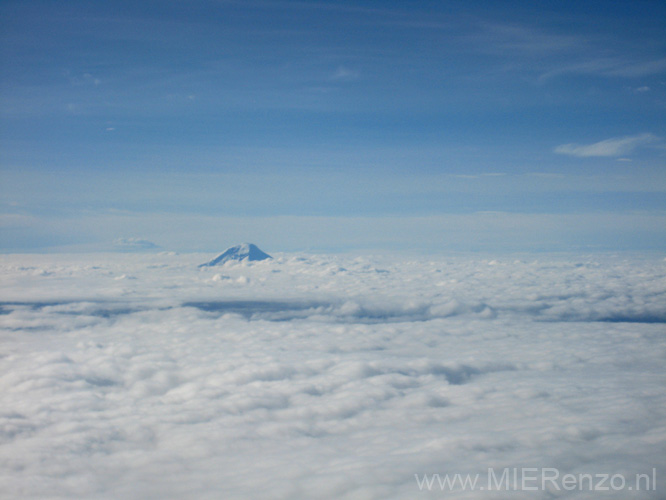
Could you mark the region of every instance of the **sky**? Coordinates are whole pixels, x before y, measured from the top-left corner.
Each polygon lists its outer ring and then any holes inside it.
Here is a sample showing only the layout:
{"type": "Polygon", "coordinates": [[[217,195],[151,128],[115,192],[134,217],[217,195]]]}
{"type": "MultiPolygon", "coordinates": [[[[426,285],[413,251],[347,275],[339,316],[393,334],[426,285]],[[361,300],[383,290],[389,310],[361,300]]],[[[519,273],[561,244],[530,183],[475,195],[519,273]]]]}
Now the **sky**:
{"type": "Polygon", "coordinates": [[[0,228],[0,251],[7,253],[153,248],[181,251],[216,251],[247,240],[268,251],[385,249],[439,251],[664,250],[666,240],[666,4],[654,1],[611,2],[369,1],[71,1],[1,1],[0,6],[0,228]]]}

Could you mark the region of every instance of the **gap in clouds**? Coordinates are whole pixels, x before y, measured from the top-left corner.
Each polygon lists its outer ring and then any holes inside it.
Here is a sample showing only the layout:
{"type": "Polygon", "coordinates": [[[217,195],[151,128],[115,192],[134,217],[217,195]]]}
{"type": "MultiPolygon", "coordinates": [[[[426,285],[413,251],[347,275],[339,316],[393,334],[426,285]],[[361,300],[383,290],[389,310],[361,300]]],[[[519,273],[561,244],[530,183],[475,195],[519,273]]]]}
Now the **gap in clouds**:
{"type": "Polygon", "coordinates": [[[518,314],[529,314],[536,321],[561,322],[658,323],[666,323],[666,308],[652,308],[646,311],[634,311],[621,308],[615,311],[597,311],[584,308],[567,307],[565,300],[559,301],[550,300],[528,306],[516,305],[504,307],[485,303],[467,304],[453,298],[444,302],[414,304],[406,307],[379,305],[376,301],[352,300],[339,300],[331,302],[293,302],[235,300],[196,302],[185,302],[180,306],[168,306],[155,309],[148,306],[128,307],[126,303],[100,302],[0,302],[0,315],[31,313],[60,316],[83,316],[105,319],[116,319],[121,316],[152,311],[164,311],[178,307],[190,307],[220,317],[230,314],[242,317],[249,321],[287,322],[297,320],[323,320],[345,323],[374,324],[398,322],[430,321],[435,319],[459,316],[467,316],[490,320],[499,316],[510,316],[518,314]]]}

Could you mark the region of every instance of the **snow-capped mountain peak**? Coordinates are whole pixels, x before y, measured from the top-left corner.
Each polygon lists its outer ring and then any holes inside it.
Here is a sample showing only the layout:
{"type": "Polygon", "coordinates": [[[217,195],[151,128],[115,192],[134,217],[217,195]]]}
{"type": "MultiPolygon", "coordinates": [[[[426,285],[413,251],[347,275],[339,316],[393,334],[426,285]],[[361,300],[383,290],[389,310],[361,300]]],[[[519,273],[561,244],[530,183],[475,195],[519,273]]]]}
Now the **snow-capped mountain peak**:
{"type": "Polygon", "coordinates": [[[247,260],[250,261],[259,261],[273,258],[261,250],[255,245],[251,243],[244,243],[230,248],[211,261],[200,265],[199,267],[206,267],[219,265],[232,260],[237,261],[247,260]]]}

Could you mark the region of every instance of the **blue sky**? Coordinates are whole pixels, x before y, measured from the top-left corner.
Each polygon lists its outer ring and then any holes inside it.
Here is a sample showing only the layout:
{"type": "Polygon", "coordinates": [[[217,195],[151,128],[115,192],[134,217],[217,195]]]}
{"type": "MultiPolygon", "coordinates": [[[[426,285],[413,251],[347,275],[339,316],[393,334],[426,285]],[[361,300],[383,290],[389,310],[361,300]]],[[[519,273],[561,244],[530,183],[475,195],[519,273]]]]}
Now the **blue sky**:
{"type": "Polygon", "coordinates": [[[516,251],[547,250],[664,250],[666,239],[666,4],[646,2],[292,1],[21,1],[1,1],[0,251],[112,250],[120,242],[148,240],[167,250],[219,250],[242,241],[254,241],[267,251],[375,249],[516,251]]]}

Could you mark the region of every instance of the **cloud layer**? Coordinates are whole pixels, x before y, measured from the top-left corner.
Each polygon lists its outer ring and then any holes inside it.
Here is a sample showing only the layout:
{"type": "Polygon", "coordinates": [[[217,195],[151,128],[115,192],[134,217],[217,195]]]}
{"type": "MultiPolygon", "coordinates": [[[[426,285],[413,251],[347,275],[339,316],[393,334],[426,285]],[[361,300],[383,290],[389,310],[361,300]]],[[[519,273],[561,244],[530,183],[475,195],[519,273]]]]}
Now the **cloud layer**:
{"type": "MultiPolygon", "coordinates": [[[[657,468],[658,490],[632,492],[634,498],[659,498],[664,488],[662,462],[666,446],[666,345],[662,336],[666,315],[666,267],[662,258],[581,256],[496,260],[468,257],[397,259],[362,256],[275,255],[275,260],[198,270],[204,255],[100,255],[2,256],[0,384],[0,497],[43,498],[370,498],[442,498],[442,491],[419,491],[414,474],[483,473],[490,467],[555,467],[565,473],[639,474],[657,468]]],[[[447,498],[478,498],[479,492],[446,491],[447,498]]],[[[551,498],[552,492],[522,493],[527,498],[551,498]]],[[[577,491],[577,498],[594,498],[596,492],[577,491]]],[[[610,492],[608,498],[626,498],[628,491],[610,492]]]]}

